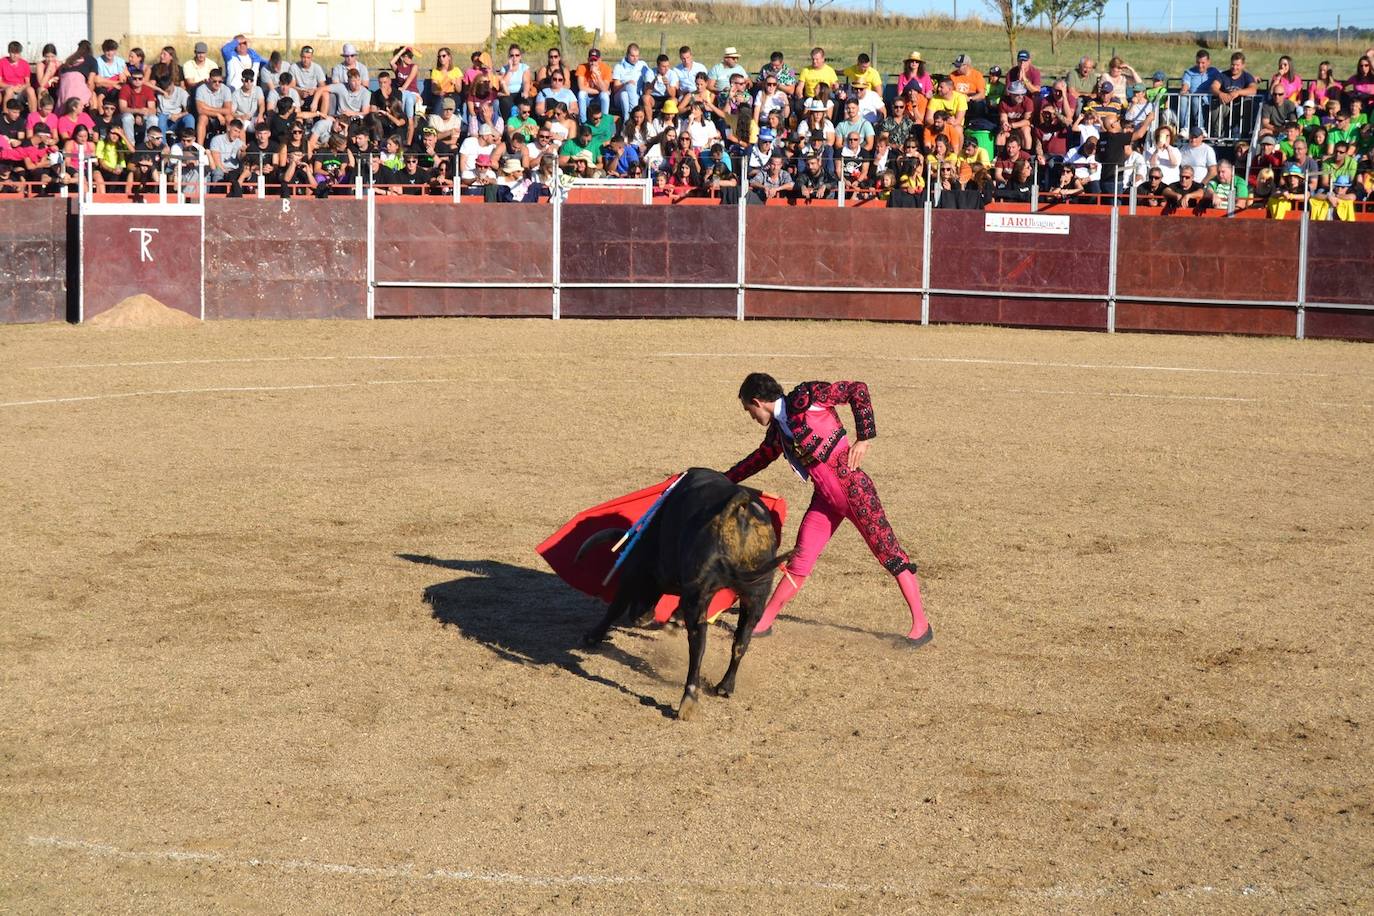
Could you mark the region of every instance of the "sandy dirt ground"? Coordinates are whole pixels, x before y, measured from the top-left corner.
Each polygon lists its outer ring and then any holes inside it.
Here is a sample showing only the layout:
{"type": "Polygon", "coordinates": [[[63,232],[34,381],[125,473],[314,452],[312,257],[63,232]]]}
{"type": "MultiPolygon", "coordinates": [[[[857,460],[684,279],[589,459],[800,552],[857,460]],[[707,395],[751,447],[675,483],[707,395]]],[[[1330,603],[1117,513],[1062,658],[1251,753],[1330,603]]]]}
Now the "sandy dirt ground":
{"type": "MultiPolygon", "coordinates": [[[[1374,908],[1374,574],[1374,346],[1336,343],[851,324],[847,323],[449,321],[213,324],[184,330],[0,327],[0,909],[12,912],[565,912],[1327,911],[1374,908]],[[907,619],[897,588],[846,527],[770,638],[750,650],[733,700],[706,699],[697,722],[673,721],[687,662],[682,631],[622,630],[598,653],[575,648],[602,608],[550,575],[532,548],[577,510],[693,465],[727,467],[760,439],[733,395],[747,370],[769,370],[782,380],[861,378],[872,386],[879,434],[867,461],[899,534],[921,566],[936,642],[914,652],[893,641],[907,619]]],[[[754,480],[789,499],[788,546],[809,494],[781,462],[754,480]]],[[[712,629],[707,677],[723,671],[729,633],[712,629]]]]}

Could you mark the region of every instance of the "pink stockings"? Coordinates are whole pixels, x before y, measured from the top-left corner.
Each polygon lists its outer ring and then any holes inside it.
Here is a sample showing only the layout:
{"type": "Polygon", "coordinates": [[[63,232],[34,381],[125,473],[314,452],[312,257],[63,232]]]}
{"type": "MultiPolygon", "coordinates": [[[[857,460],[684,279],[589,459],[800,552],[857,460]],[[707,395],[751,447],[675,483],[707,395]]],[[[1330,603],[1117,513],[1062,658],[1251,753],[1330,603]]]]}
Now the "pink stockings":
{"type": "Polygon", "coordinates": [[[801,522],[794,555],[782,570],[784,574],[755,629],[756,634],[768,631],[779,612],[799,591],[827,543],[846,518],[852,521],[880,563],[894,575],[911,612],[911,628],[906,637],[923,643],[929,639],[930,628],[924,614],[918,580],[887,519],[871,479],[861,470],[852,470],[847,467],[848,449],[836,450],[829,463],[809,468],[815,488],[811,502],[801,522]]]}

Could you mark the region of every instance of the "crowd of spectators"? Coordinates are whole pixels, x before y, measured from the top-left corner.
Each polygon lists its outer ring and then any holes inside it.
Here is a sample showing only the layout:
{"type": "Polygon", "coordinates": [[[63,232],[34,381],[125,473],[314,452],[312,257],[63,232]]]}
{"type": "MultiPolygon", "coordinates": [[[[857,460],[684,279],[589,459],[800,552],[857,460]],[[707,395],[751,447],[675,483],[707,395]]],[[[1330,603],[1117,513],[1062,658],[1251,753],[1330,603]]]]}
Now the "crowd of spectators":
{"type": "Polygon", "coordinates": [[[169,45],[151,56],[106,39],[97,53],[87,41],[64,59],[48,44],[34,63],[14,41],[0,64],[0,189],[49,193],[78,181],[78,162],[89,161],[93,189],[143,195],[165,174],[192,183],[202,161],[212,188],[237,196],[261,182],[274,193],[324,195],[361,179],[387,194],[479,194],[490,200],[529,202],[564,193],[575,178],[648,178],[657,198],[711,196],[724,202],[874,198],[892,206],[981,207],[991,200],[1053,203],[1135,199],[1139,206],[1197,210],[1265,207],[1273,217],[1307,205],[1315,218],[1352,218],[1357,204],[1374,197],[1374,132],[1367,113],[1374,96],[1373,48],[1344,79],[1325,61],[1311,80],[1300,77],[1284,55],[1267,81],[1257,80],[1240,52],[1221,71],[1204,50],[1174,84],[1162,70],[1145,75],[1115,56],[1102,70],[1087,56],[1062,76],[1043,73],[1025,49],[1008,65],[978,70],[967,54],[956,55],[938,74],[917,50],[904,60],[892,88],[864,53],[838,71],[820,47],[797,69],[778,51],[756,69],[743,66],[737,49],[728,46],[708,67],[687,46],[649,61],[633,43],[613,65],[594,47],[575,65],[550,48],[539,62],[512,44],[499,67],[478,51],[463,66],[446,47],[425,67],[411,47],[401,47],[373,74],[350,43],[327,69],[305,45],[296,60],[261,54],[240,34],[215,52],[199,41],[185,60],[169,45]],[[1240,121],[1258,128],[1242,137],[1240,121]]]}

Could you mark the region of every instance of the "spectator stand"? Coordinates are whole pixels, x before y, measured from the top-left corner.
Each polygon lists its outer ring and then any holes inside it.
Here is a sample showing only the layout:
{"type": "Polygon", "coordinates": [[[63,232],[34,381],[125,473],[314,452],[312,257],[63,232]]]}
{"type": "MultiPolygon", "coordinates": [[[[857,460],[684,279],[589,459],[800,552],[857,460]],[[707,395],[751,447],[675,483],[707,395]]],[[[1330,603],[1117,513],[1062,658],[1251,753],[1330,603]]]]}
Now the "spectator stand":
{"type": "Polygon", "coordinates": [[[86,321],[136,295],[149,295],[163,304],[204,320],[206,312],[205,279],[205,157],[203,149],[196,147],[195,179],[184,176],[181,162],[175,163],[175,200],[168,200],[166,172],[159,173],[159,193],[157,201],[134,203],[117,196],[111,201],[93,193],[93,160],[84,156],[77,167],[81,176],[77,198],[77,225],[79,276],[76,300],[77,321],[86,321]]]}

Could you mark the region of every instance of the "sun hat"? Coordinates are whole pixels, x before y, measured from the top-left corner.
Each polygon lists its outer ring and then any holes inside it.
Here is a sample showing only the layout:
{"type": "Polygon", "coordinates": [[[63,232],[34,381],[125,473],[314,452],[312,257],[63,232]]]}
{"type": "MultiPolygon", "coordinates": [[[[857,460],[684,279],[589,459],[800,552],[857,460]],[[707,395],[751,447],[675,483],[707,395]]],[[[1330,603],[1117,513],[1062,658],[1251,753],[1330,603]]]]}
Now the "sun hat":
{"type": "Polygon", "coordinates": [[[775,138],[775,133],[770,129],[764,129],[759,132],[758,137],[758,142],[772,142],[775,138]]]}
{"type": "Polygon", "coordinates": [[[674,99],[667,99],[660,105],[660,114],[673,115],[678,113],[678,107],[674,99]]]}
{"type": "Polygon", "coordinates": [[[1334,184],[1337,187],[1348,187],[1352,184],[1350,175],[1341,174],[1335,177],[1334,184]]]}
{"type": "Polygon", "coordinates": [[[1027,89],[1024,83],[1018,80],[1019,81],[1013,81],[1007,88],[1008,94],[1015,95],[1026,95],[1027,89]]]}
{"type": "Polygon", "coordinates": [[[357,56],[357,49],[352,43],[345,43],[342,48],[341,54],[345,57],[350,56],[357,56]]]}
{"type": "Polygon", "coordinates": [[[811,98],[813,99],[807,99],[804,106],[805,111],[825,111],[826,107],[824,103],[817,99],[811,98]]]}
{"type": "Polygon", "coordinates": [[[524,171],[523,165],[517,160],[510,158],[506,158],[503,162],[501,168],[502,173],[509,175],[524,171]]]}
{"type": "Polygon", "coordinates": [[[910,61],[924,61],[920,51],[912,51],[906,59],[910,61]]]}
{"type": "Polygon", "coordinates": [[[723,58],[734,57],[739,57],[739,51],[733,46],[729,46],[724,49],[723,58]]]}

